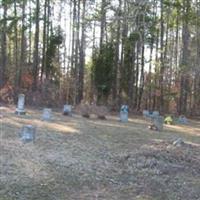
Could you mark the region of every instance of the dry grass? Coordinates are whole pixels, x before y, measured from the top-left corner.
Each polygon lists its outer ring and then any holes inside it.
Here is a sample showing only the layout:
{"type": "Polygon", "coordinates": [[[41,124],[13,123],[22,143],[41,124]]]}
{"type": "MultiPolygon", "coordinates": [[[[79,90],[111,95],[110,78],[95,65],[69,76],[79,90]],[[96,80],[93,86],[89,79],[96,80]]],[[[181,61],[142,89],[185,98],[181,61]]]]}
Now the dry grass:
{"type": "Polygon", "coordinates": [[[132,117],[127,124],[119,122],[118,118],[111,116],[105,121],[94,119],[85,119],[78,115],[72,117],[64,116],[59,113],[54,113],[54,117],[52,121],[46,122],[41,120],[42,111],[29,109],[27,116],[17,116],[13,114],[13,108],[1,108],[0,111],[4,115],[0,120],[1,129],[0,152],[0,200],[9,200],[14,199],[27,200],[68,200],[75,199],[94,200],[92,199],[147,200],[168,199],[195,200],[200,199],[200,121],[191,121],[189,126],[165,126],[164,131],[160,132],[151,131],[147,129],[147,124],[141,117],[132,117]],[[19,140],[18,133],[20,129],[25,124],[31,124],[37,127],[37,131],[36,142],[24,144],[19,140]],[[187,143],[180,147],[174,147],[171,141],[180,137],[187,143]]]}

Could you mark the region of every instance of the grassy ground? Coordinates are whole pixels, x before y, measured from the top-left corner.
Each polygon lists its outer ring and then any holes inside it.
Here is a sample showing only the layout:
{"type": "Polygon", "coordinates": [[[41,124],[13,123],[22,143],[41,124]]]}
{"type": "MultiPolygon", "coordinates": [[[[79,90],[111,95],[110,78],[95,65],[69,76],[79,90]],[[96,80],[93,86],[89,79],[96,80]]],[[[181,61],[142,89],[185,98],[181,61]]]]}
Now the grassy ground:
{"type": "Polygon", "coordinates": [[[105,121],[93,119],[86,119],[76,115],[72,117],[67,117],[55,112],[53,120],[49,122],[41,121],[41,111],[29,109],[27,115],[23,116],[17,116],[13,114],[14,108],[1,108],[4,117],[0,119],[0,200],[72,200],[70,199],[85,200],[110,200],[114,199],[121,200],[163,200],[167,199],[172,200],[200,200],[200,121],[190,121],[190,125],[186,126],[165,126],[163,132],[157,132],[148,130],[146,121],[139,117],[132,117],[128,123],[119,123],[117,117],[110,117],[105,121]],[[23,144],[20,140],[18,136],[20,129],[25,124],[31,124],[37,127],[36,143],[31,143],[23,144]],[[186,143],[180,147],[175,147],[172,144],[175,139],[181,137],[186,143]]]}

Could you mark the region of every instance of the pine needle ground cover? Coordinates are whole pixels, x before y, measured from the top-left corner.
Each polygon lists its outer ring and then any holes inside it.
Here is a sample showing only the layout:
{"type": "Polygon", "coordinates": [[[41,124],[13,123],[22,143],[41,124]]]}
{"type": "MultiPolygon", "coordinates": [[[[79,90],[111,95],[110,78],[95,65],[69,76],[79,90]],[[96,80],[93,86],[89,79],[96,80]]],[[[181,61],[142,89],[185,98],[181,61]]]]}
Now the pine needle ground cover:
{"type": "Polygon", "coordinates": [[[188,126],[174,126],[166,125],[163,132],[150,131],[147,127],[147,123],[141,117],[132,116],[128,123],[120,123],[117,117],[109,116],[107,120],[89,119],[85,119],[78,115],[72,117],[64,116],[60,113],[54,113],[53,119],[48,122],[40,120],[42,111],[39,110],[27,109],[27,115],[19,117],[13,114],[14,108],[2,108],[0,140],[0,200],[13,200],[17,199],[24,200],[66,200],[81,199],[85,200],[102,199],[113,200],[111,199],[127,200],[131,199],[146,200],[168,199],[195,200],[200,199],[200,122],[192,120],[188,126]],[[23,144],[19,138],[19,134],[20,128],[25,124],[31,124],[35,126],[37,131],[35,143],[31,143],[23,144]],[[182,138],[185,143],[180,146],[174,146],[172,142],[178,138],[182,138]]]}

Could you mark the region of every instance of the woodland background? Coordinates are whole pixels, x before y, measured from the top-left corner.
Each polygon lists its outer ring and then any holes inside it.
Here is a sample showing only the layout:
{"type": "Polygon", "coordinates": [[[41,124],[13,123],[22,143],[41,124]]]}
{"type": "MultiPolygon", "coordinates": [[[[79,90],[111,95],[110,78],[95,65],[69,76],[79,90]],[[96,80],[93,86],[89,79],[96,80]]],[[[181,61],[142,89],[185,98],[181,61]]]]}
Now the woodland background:
{"type": "Polygon", "coordinates": [[[121,104],[128,104],[131,111],[139,112],[143,109],[158,110],[162,113],[168,112],[181,114],[200,115],[200,0],[194,0],[85,0],[1,0],[0,7],[0,101],[6,103],[15,103],[19,93],[26,93],[26,103],[35,106],[43,105],[50,106],[59,106],[65,103],[76,105],[82,102],[106,105],[113,109],[119,109],[121,104]]]}

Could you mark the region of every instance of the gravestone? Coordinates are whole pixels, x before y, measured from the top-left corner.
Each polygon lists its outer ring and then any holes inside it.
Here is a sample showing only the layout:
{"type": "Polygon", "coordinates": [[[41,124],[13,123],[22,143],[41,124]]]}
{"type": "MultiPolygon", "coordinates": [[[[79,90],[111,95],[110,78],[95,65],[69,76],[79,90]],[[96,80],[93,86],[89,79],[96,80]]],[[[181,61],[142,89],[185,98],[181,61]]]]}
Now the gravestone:
{"type": "Polygon", "coordinates": [[[147,110],[143,110],[143,115],[145,118],[149,118],[150,116],[150,112],[147,110]]]}
{"type": "Polygon", "coordinates": [[[181,115],[180,117],[179,115],[178,122],[178,123],[183,124],[188,124],[188,120],[185,116],[181,115]]]}
{"type": "Polygon", "coordinates": [[[158,117],[159,116],[159,112],[157,111],[153,111],[151,115],[153,119],[158,117]]]}
{"type": "Polygon", "coordinates": [[[48,121],[52,119],[52,110],[48,108],[45,108],[43,109],[42,120],[48,121]]]}
{"type": "Polygon", "coordinates": [[[152,121],[153,119],[159,116],[159,112],[157,111],[155,111],[151,112],[147,110],[143,110],[143,114],[144,118],[149,119],[152,121]]]}
{"type": "Polygon", "coordinates": [[[120,121],[123,122],[128,122],[128,106],[126,105],[122,105],[120,111],[120,121]]]}
{"type": "Polygon", "coordinates": [[[72,106],[70,105],[66,105],[68,104],[64,105],[63,110],[63,115],[73,116],[72,115],[72,106]]]}
{"type": "Polygon", "coordinates": [[[17,106],[16,111],[15,113],[19,115],[23,115],[26,114],[24,106],[25,102],[25,95],[23,94],[19,94],[18,97],[18,102],[17,106]]]}
{"type": "Polygon", "coordinates": [[[143,116],[146,120],[150,120],[151,121],[152,120],[151,115],[149,110],[143,110],[143,116]]]}
{"type": "Polygon", "coordinates": [[[160,131],[164,130],[163,129],[164,118],[162,116],[158,116],[156,117],[155,117],[153,121],[153,125],[155,126],[156,130],[160,131]]]}
{"type": "Polygon", "coordinates": [[[23,126],[21,130],[20,135],[21,140],[25,143],[30,142],[35,142],[35,140],[36,128],[34,126],[30,125],[27,125],[23,126]]]}

